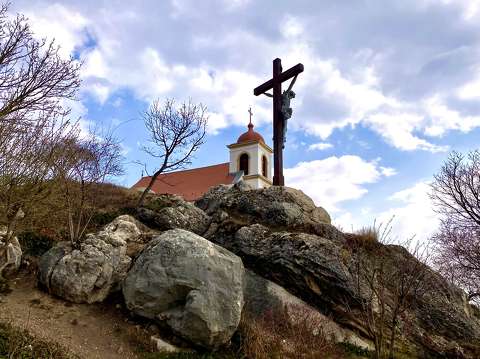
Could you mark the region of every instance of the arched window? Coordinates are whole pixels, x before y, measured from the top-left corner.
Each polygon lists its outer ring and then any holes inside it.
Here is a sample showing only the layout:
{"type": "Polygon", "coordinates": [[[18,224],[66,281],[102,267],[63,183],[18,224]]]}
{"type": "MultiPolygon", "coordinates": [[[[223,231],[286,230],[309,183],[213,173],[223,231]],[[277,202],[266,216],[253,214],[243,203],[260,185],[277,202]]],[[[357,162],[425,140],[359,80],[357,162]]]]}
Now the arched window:
{"type": "Polygon", "coordinates": [[[263,176],[268,178],[268,161],[266,157],[267,156],[262,156],[262,174],[263,176]]]}
{"type": "Polygon", "coordinates": [[[245,153],[240,156],[239,170],[244,172],[244,175],[248,175],[249,171],[249,158],[248,154],[245,153]]]}

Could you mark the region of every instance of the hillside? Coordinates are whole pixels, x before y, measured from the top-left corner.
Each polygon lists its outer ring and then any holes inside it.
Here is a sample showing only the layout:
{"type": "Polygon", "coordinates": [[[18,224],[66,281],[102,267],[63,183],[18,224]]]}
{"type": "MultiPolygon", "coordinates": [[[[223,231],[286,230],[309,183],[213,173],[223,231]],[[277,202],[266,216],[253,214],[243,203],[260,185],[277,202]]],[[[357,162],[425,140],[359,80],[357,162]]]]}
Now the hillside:
{"type": "Polygon", "coordinates": [[[89,235],[77,249],[64,242],[56,244],[41,257],[38,266],[39,287],[57,299],[39,292],[28,274],[21,276],[11,284],[13,291],[0,302],[3,307],[1,320],[29,330],[40,337],[58,342],[83,357],[96,357],[92,348],[109,351],[112,357],[135,357],[137,347],[128,338],[140,327],[148,342],[153,334],[179,347],[204,353],[212,350],[224,356],[265,358],[270,354],[258,351],[259,346],[280,353],[283,357],[336,358],[373,355],[381,340],[385,353],[393,330],[395,334],[394,350],[400,358],[477,358],[480,345],[480,310],[468,303],[465,292],[453,286],[400,246],[383,244],[373,238],[341,232],[331,225],[328,213],[300,191],[285,187],[253,190],[242,183],[234,186],[221,186],[213,188],[194,204],[172,195],[151,197],[143,208],[127,211],[135,216],[122,215],[106,226],[89,235]],[[415,282],[414,291],[405,293],[400,307],[394,305],[398,299],[399,277],[415,282]],[[42,329],[48,314],[57,313],[58,320],[42,329]],[[86,351],[80,349],[79,338],[87,338],[84,347],[91,347],[86,351]],[[101,344],[103,336],[111,347],[101,344]],[[394,317],[394,307],[401,313],[394,317]],[[63,333],[52,338],[54,332],[63,333]]]}

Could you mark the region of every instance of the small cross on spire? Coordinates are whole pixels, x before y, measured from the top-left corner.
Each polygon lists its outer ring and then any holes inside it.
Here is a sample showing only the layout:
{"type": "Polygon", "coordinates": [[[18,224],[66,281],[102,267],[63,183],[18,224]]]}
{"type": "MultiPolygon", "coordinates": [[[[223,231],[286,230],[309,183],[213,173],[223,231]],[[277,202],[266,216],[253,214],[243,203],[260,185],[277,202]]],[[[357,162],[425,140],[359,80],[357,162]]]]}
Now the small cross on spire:
{"type": "Polygon", "coordinates": [[[251,109],[251,106],[250,106],[248,111],[250,118],[249,124],[252,124],[252,117],[253,113],[251,109]]]}

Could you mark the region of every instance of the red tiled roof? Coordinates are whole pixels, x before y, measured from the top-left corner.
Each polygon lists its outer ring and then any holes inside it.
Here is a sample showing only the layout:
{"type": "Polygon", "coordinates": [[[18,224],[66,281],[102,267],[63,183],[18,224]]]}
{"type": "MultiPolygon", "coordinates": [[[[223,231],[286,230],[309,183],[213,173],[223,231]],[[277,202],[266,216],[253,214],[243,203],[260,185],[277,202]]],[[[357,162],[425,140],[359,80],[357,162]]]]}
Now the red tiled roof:
{"type": "MultiPolygon", "coordinates": [[[[210,187],[221,184],[232,184],[234,176],[229,174],[229,162],[216,165],[174,172],[159,175],[152,187],[152,191],[157,194],[174,194],[181,195],[186,201],[194,201],[203,195],[210,187]]],[[[147,176],[140,179],[132,188],[147,188],[151,177],[147,176]]]]}

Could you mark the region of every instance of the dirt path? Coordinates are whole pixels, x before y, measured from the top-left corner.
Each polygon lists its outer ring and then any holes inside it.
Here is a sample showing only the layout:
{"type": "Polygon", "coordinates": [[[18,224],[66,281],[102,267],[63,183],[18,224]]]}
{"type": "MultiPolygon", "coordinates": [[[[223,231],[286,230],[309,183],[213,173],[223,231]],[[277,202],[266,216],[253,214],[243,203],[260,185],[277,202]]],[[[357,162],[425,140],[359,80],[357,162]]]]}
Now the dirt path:
{"type": "Polygon", "coordinates": [[[92,305],[80,304],[72,304],[50,296],[36,288],[36,281],[34,277],[20,277],[10,283],[12,292],[5,296],[1,296],[0,307],[0,321],[7,322],[18,328],[26,329],[34,336],[59,343],[73,353],[85,359],[137,358],[131,343],[131,334],[138,330],[138,326],[126,320],[125,315],[122,311],[121,306],[113,304],[96,304],[92,305]]]}

